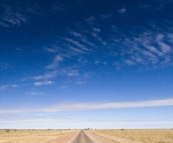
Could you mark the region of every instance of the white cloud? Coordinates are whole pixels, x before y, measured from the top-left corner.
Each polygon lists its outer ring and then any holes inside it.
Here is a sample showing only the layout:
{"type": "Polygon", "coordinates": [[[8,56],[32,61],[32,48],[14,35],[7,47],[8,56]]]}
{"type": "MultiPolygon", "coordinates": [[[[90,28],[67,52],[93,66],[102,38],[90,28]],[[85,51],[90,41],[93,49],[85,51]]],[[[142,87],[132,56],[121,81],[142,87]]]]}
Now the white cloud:
{"type": "Polygon", "coordinates": [[[21,49],[17,47],[14,48],[16,49],[14,50],[21,51],[21,49]]]}
{"type": "Polygon", "coordinates": [[[97,60],[93,62],[95,63],[93,64],[97,65],[101,62],[97,60]]]}
{"type": "Polygon", "coordinates": [[[102,39],[99,35],[98,37],[98,34],[94,32],[91,32],[91,35],[103,45],[105,46],[107,43],[104,41],[102,39]]]}
{"type": "Polygon", "coordinates": [[[91,42],[89,42],[86,38],[82,38],[81,41],[88,45],[92,46],[93,47],[97,46],[91,42]]]}
{"type": "Polygon", "coordinates": [[[85,84],[87,82],[85,81],[77,81],[76,84],[81,85],[85,84]]]}
{"type": "Polygon", "coordinates": [[[65,111],[76,110],[88,110],[105,109],[110,109],[127,108],[131,108],[148,107],[165,106],[173,106],[173,98],[169,98],[171,99],[156,100],[144,101],[128,102],[124,102],[108,103],[83,103],[60,105],[55,106],[51,109],[49,109],[53,111],[53,110],[57,111],[59,110],[62,111],[60,110],[65,111]]]}
{"type": "Polygon", "coordinates": [[[62,89],[66,89],[68,87],[66,86],[61,86],[60,88],[62,89]]]}
{"type": "Polygon", "coordinates": [[[28,129],[49,129],[47,128],[55,129],[59,128],[64,129],[69,129],[67,128],[76,129],[83,129],[87,127],[90,127],[98,129],[120,129],[124,128],[124,129],[128,128],[132,129],[133,128],[146,128],[153,128],[158,127],[163,128],[167,127],[169,128],[172,126],[173,122],[172,120],[150,120],[144,121],[140,120],[136,121],[135,120],[131,121],[125,120],[127,121],[111,121],[107,120],[89,119],[73,119],[68,117],[60,118],[53,117],[49,118],[41,118],[25,119],[5,120],[0,120],[0,124],[1,128],[9,128],[28,129]]]}
{"type": "Polygon", "coordinates": [[[142,54],[153,63],[159,62],[158,61],[158,59],[152,52],[144,50],[141,50],[142,54]]]}
{"type": "Polygon", "coordinates": [[[16,84],[12,84],[11,87],[15,88],[20,87],[16,84]]]}
{"type": "Polygon", "coordinates": [[[30,96],[37,95],[43,95],[45,93],[43,92],[27,92],[26,95],[32,95],[30,96]]]}
{"type": "Polygon", "coordinates": [[[83,37],[80,33],[72,31],[69,32],[69,33],[76,37],[83,38],[83,37]]]}
{"type": "Polygon", "coordinates": [[[168,34],[169,43],[170,41],[173,45],[173,34],[168,34]]]}
{"type": "Polygon", "coordinates": [[[109,19],[113,16],[110,14],[104,14],[100,17],[102,17],[102,19],[109,19]]]}
{"type": "Polygon", "coordinates": [[[98,28],[93,28],[93,31],[97,32],[101,32],[102,31],[98,28]]]}
{"type": "Polygon", "coordinates": [[[40,82],[34,82],[35,87],[36,86],[49,85],[53,84],[53,82],[51,81],[44,81],[40,82]]]}
{"type": "Polygon", "coordinates": [[[26,23],[26,16],[23,15],[19,10],[15,10],[10,7],[6,5],[5,6],[4,4],[3,9],[4,10],[0,18],[0,25],[4,27],[7,27],[15,25],[19,26],[21,23],[26,23]]]}
{"type": "Polygon", "coordinates": [[[10,17],[3,17],[3,20],[11,24],[16,25],[20,25],[22,21],[23,22],[26,22],[26,20],[21,14],[17,13],[13,13],[13,16],[9,18],[10,17]]]}
{"type": "Polygon", "coordinates": [[[9,27],[9,25],[3,22],[0,22],[0,26],[7,28],[9,27]]]}
{"type": "Polygon", "coordinates": [[[96,18],[92,16],[84,21],[88,22],[86,23],[93,25],[91,24],[95,24],[94,23],[96,19],[96,18]]]}
{"type": "Polygon", "coordinates": [[[69,32],[69,33],[78,38],[80,38],[81,41],[86,44],[90,46],[94,46],[92,47],[97,46],[91,42],[87,40],[88,39],[79,33],[72,31],[69,32]]]}
{"type": "Polygon", "coordinates": [[[48,79],[53,78],[57,76],[57,71],[53,71],[49,72],[43,75],[33,77],[31,78],[37,80],[48,79]]]}
{"type": "Polygon", "coordinates": [[[8,85],[2,85],[1,87],[0,85],[0,90],[5,90],[10,86],[8,85]]]}
{"type": "Polygon", "coordinates": [[[160,47],[163,53],[167,53],[171,52],[171,48],[172,50],[171,46],[170,46],[164,42],[163,41],[164,36],[162,34],[158,34],[160,35],[157,35],[157,40],[158,44],[160,47]]]}
{"type": "Polygon", "coordinates": [[[50,69],[56,69],[58,66],[59,62],[63,61],[63,57],[61,55],[57,55],[54,59],[53,63],[52,63],[45,68],[50,69]]]}
{"type": "Polygon", "coordinates": [[[86,45],[83,45],[79,42],[69,38],[64,38],[65,41],[66,39],[66,41],[71,43],[76,46],[85,51],[86,51],[90,50],[84,46],[86,45]]]}
{"type": "Polygon", "coordinates": [[[144,46],[149,50],[155,54],[157,54],[159,56],[163,56],[163,53],[160,51],[155,47],[151,45],[145,44],[144,42],[144,46]]]}
{"type": "Polygon", "coordinates": [[[122,14],[126,12],[126,10],[127,9],[123,8],[118,11],[121,15],[122,14]]]}
{"type": "Polygon", "coordinates": [[[79,75],[79,72],[76,70],[70,70],[72,71],[68,71],[67,74],[67,75],[71,77],[75,77],[79,75]]]}
{"type": "MultiPolygon", "coordinates": [[[[0,114],[16,113],[31,112],[53,112],[69,111],[73,111],[90,110],[95,110],[112,109],[130,108],[136,108],[153,107],[169,106],[173,106],[173,98],[168,98],[170,99],[153,100],[145,101],[140,101],[122,102],[98,103],[75,103],[69,104],[71,103],[65,104],[58,104],[53,106],[41,108],[33,108],[11,109],[0,109],[0,114]]],[[[52,84],[52,82],[48,81],[47,80],[46,84],[52,84]]],[[[42,85],[40,82],[38,85],[42,85]]]]}
{"type": "Polygon", "coordinates": [[[169,35],[171,34],[164,34],[166,35],[160,34],[156,35],[149,33],[144,33],[144,34],[138,37],[130,38],[126,38],[123,43],[124,47],[123,52],[121,56],[127,55],[125,56],[130,57],[125,59],[126,60],[128,60],[145,65],[151,64],[154,66],[163,66],[171,64],[172,50],[172,46],[170,37],[169,35]],[[165,42],[166,40],[167,42],[167,43],[165,42]],[[128,55],[130,56],[127,56],[128,55]]]}
{"type": "Polygon", "coordinates": [[[68,46],[69,49],[73,52],[75,53],[73,54],[79,54],[86,53],[82,50],[71,46],[68,46]]]}
{"type": "Polygon", "coordinates": [[[76,77],[80,75],[78,70],[70,68],[65,68],[61,70],[62,74],[63,74],[69,77],[76,77]]]}
{"type": "MultiPolygon", "coordinates": [[[[19,86],[18,84],[9,84],[9,85],[2,85],[2,86],[0,86],[0,90],[5,90],[9,88],[18,88],[19,86]]],[[[20,85],[21,86],[21,85],[20,85]]]]}
{"type": "Polygon", "coordinates": [[[7,63],[4,63],[0,62],[0,68],[4,69],[8,69],[6,68],[13,66],[7,63]]]}
{"type": "Polygon", "coordinates": [[[134,65],[136,63],[132,62],[134,61],[128,60],[123,61],[128,65],[134,65]]]}
{"type": "Polygon", "coordinates": [[[53,45],[51,48],[46,48],[47,51],[51,53],[56,53],[58,51],[58,47],[53,45]]]}

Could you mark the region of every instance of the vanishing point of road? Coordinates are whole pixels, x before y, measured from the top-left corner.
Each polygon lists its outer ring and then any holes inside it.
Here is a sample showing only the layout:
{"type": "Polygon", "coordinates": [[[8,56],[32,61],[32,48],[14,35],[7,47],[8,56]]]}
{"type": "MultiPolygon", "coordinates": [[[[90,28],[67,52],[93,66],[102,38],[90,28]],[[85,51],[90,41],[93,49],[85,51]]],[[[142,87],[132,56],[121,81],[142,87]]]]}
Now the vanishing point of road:
{"type": "Polygon", "coordinates": [[[74,143],[93,143],[93,141],[88,137],[84,131],[80,131],[80,132],[73,142],[74,143]]]}
{"type": "Polygon", "coordinates": [[[62,142],[65,143],[127,143],[125,140],[125,142],[115,137],[99,133],[98,133],[91,131],[84,131],[82,130],[79,132],[74,136],[67,142],[62,142]]]}

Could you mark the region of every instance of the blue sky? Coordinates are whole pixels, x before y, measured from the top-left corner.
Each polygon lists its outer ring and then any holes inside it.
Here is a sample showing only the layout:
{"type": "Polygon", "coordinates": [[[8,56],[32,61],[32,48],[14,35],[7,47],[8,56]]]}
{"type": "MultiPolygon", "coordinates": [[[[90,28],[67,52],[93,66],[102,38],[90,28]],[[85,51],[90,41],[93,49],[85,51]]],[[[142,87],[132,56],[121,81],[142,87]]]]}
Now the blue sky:
{"type": "Polygon", "coordinates": [[[105,1],[97,0],[69,0],[65,1],[61,0],[57,1],[53,0],[49,1],[38,0],[30,1],[25,0],[19,1],[1,0],[0,5],[0,113],[0,128],[89,128],[173,128],[173,38],[173,0],[154,0],[150,1],[142,0],[133,0],[129,1],[121,0],[109,0],[105,1]]]}

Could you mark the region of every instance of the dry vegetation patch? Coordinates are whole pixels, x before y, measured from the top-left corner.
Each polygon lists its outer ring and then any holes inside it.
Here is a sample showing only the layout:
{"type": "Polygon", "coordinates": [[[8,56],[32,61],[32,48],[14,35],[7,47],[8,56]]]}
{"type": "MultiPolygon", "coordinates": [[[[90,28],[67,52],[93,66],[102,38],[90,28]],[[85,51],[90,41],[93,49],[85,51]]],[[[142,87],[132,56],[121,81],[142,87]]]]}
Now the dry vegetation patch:
{"type": "Polygon", "coordinates": [[[135,143],[141,142],[148,143],[173,143],[173,129],[147,129],[143,130],[145,129],[141,129],[135,130],[137,129],[131,130],[122,129],[120,130],[96,130],[96,132],[105,134],[114,136],[119,137],[126,139],[129,139],[135,143]]]}
{"type": "Polygon", "coordinates": [[[51,129],[45,130],[18,130],[12,129],[14,130],[8,129],[3,129],[5,130],[0,130],[0,143],[32,143],[47,143],[61,136],[69,134],[73,132],[75,131],[73,130],[49,130],[51,129]]]}

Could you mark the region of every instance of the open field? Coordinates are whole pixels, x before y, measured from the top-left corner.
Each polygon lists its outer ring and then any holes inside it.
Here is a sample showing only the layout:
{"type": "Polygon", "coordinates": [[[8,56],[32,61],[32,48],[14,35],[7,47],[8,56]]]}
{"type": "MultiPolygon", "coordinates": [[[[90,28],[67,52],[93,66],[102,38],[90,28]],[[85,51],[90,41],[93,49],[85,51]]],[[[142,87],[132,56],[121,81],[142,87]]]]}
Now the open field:
{"type": "Polygon", "coordinates": [[[67,142],[65,141],[71,138],[75,135],[77,131],[75,130],[42,130],[14,130],[6,129],[4,130],[0,130],[0,143],[53,143],[58,141],[59,142],[67,142]]]}
{"type": "Polygon", "coordinates": [[[94,143],[145,143],[173,143],[173,129],[169,129],[147,130],[142,129],[140,130],[133,129],[133,130],[128,129],[116,130],[94,130],[96,131],[90,130],[86,130],[82,131],[76,130],[11,130],[8,129],[4,130],[0,130],[0,143],[94,143]]]}
{"type": "Polygon", "coordinates": [[[129,143],[127,142],[131,143],[133,142],[134,143],[173,143],[173,129],[137,129],[132,130],[128,129],[122,129],[120,130],[96,130],[95,133],[101,136],[107,137],[111,138],[111,136],[117,138],[117,140],[119,140],[129,143]]]}

